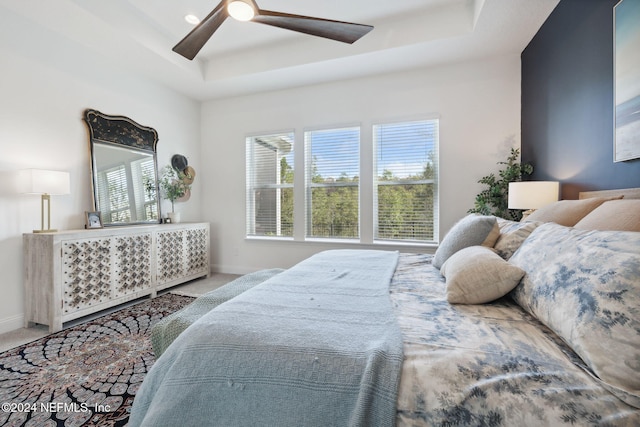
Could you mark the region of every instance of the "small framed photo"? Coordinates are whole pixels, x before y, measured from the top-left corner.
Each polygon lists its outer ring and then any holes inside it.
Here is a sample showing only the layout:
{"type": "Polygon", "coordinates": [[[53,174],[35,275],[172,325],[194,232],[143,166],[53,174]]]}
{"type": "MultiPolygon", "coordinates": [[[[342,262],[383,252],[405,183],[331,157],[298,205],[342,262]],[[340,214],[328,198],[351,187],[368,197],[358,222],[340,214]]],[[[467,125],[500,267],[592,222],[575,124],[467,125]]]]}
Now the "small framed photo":
{"type": "Polygon", "coordinates": [[[85,229],[92,229],[103,228],[103,225],[100,211],[85,211],[85,229]]]}

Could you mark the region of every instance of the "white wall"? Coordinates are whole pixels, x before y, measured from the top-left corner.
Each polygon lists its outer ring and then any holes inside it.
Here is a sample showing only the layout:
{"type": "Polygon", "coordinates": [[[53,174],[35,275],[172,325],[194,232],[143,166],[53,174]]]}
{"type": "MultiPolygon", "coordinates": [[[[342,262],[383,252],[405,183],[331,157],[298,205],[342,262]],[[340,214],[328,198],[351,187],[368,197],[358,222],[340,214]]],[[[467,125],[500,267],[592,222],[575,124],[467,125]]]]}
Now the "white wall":
{"type": "MultiPolygon", "coordinates": [[[[90,185],[88,132],[81,113],[87,108],[93,108],[108,114],[126,115],[144,125],[155,127],[159,134],[158,153],[159,166],[169,164],[171,156],[177,153],[185,155],[197,172],[201,172],[200,149],[200,104],[131,74],[120,71],[116,64],[108,64],[82,46],[73,44],[41,28],[30,27],[28,22],[15,22],[15,17],[0,16],[0,291],[0,333],[22,327],[24,309],[22,283],[22,234],[40,228],[40,201],[38,196],[17,195],[12,185],[13,172],[26,167],[70,171],[71,194],[66,196],[52,196],[52,227],[60,229],[84,228],[84,211],[93,210],[90,185]]],[[[190,202],[180,205],[184,220],[201,220],[201,181],[196,178],[190,202]]],[[[163,211],[170,209],[170,204],[163,202],[163,211]]]]}
{"type": "Polygon", "coordinates": [[[474,197],[482,187],[477,180],[488,173],[500,169],[496,162],[506,159],[512,146],[520,147],[520,59],[518,55],[503,57],[373,77],[207,102],[203,104],[201,121],[202,125],[203,185],[203,220],[211,222],[214,270],[241,273],[269,267],[288,267],[314,253],[336,245],[295,242],[245,240],[245,136],[249,134],[295,129],[297,142],[305,128],[361,123],[363,144],[370,140],[372,122],[419,117],[436,113],[440,118],[440,236],[444,236],[447,230],[473,206],[474,197]]]}

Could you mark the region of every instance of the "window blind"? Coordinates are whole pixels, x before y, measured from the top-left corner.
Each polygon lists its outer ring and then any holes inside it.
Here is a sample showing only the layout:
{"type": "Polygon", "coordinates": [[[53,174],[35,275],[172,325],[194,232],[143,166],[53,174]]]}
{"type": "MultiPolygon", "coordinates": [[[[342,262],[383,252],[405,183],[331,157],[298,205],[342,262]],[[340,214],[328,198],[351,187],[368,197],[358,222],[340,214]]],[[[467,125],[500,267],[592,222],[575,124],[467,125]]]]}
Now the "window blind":
{"type": "Polygon", "coordinates": [[[293,188],[294,166],[294,133],[281,133],[278,134],[248,137],[246,141],[246,168],[247,174],[246,197],[246,227],[248,236],[293,237],[293,188]]]}
{"type": "Polygon", "coordinates": [[[438,158],[437,153],[439,120],[429,120],[373,125],[375,158],[374,197],[374,239],[379,240],[388,240],[434,242],[437,238],[437,176],[438,158]]]}
{"type": "Polygon", "coordinates": [[[307,206],[306,213],[306,237],[339,238],[359,238],[359,188],[360,172],[359,163],[360,141],[360,130],[357,126],[338,129],[305,131],[306,185],[307,206]]]}

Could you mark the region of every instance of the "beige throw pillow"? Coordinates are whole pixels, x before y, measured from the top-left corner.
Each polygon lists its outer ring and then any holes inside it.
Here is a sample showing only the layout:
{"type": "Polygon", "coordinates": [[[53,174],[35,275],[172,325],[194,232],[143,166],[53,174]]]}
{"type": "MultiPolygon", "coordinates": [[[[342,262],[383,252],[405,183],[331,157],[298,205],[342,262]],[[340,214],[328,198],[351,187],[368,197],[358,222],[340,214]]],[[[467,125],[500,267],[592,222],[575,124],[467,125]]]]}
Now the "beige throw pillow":
{"type": "Polygon", "coordinates": [[[528,221],[553,222],[562,225],[571,227],[577,224],[584,217],[603,203],[609,200],[618,199],[622,197],[615,197],[613,198],[593,198],[577,200],[564,200],[552,203],[535,211],[525,218],[528,221]]]}
{"type": "Polygon", "coordinates": [[[441,268],[441,272],[446,279],[447,301],[453,304],[481,304],[495,300],[505,295],[517,286],[524,274],[524,270],[507,262],[491,249],[483,246],[471,246],[458,251],[447,260],[441,268]]]}
{"type": "Polygon", "coordinates": [[[500,218],[497,218],[498,224],[500,228],[500,235],[494,246],[496,253],[506,260],[510,258],[534,229],[544,223],[540,222],[520,222],[512,221],[500,218]]]}
{"type": "Polygon", "coordinates": [[[628,200],[613,200],[605,202],[579,221],[575,226],[576,229],[591,230],[640,231],[640,199],[630,199],[628,200]]]}

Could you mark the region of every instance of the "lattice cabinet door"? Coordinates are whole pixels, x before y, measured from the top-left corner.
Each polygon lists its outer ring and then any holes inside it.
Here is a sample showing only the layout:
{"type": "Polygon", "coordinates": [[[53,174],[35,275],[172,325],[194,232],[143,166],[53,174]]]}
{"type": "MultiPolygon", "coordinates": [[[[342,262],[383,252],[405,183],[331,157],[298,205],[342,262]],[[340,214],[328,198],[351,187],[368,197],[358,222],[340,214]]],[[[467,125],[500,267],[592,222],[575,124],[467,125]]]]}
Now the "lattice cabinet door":
{"type": "Polygon", "coordinates": [[[118,236],[114,237],[115,250],[114,253],[114,264],[113,297],[118,298],[124,296],[133,294],[153,287],[152,274],[152,233],[145,234],[118,236]]]}
{"type": "Polygon", "coordinates": [[[195,278],[209,275],[209,224],[205,223],[173,225],[180,228],[174,228],[158,231],[156,235],[157,265],[156,269],[157,279],[157,288],[162,289],[195,278]]]}
{"type": "Polygon", "coordinates": [[[186,257],[186,270],[189,275],[198,274],[209,274],[209,232],[208,228],[193,228],[195,229],[186,230],[186,239],[185,243],[186,257]]]}
{"type": "Polygon", "coordinates": [[[113,273],[111,260],[112,250],[111,246],[112,237],[100,238],[81,239],[62,242],[62,283],[63,315],[67,314],[109,301],[111,297],[111,282],[113,273]]]}
{"type": "Polygon", "coordinates": [[[185,230],[180,230],[162,231],[158,232],[156,236],[157,240],[157,280],[158,286],[181,278],[186,275],[184,260],[184,242],[185,230]]]}

